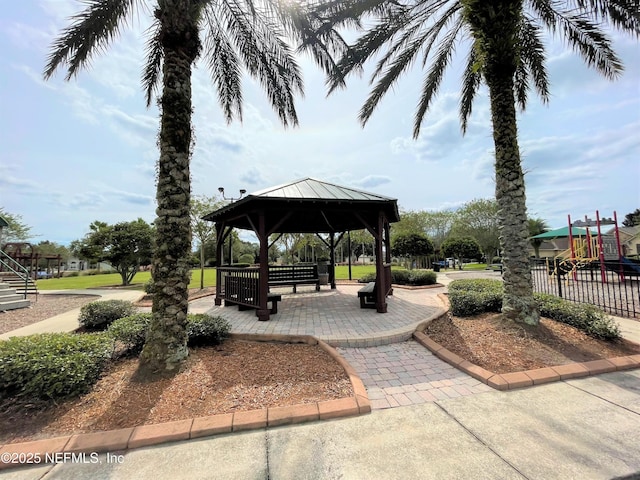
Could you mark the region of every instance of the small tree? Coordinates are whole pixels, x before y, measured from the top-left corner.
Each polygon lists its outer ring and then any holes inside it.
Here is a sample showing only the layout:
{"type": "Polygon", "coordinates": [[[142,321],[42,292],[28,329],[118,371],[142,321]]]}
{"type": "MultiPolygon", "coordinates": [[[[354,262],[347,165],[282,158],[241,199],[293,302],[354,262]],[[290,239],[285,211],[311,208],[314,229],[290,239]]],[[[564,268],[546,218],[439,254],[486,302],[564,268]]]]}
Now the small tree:
{"type": "Polygon", "coordinates": [[[191,197],[191,206],[190,211],[192,235],[195,240],[199,243],[200,257],[200,289],[204,288],[205,247],[206,243],[214,240],[216,235],[215,224],[212,222],[206,221],[202,219],[203,216],[216,210],[225,205],[225,202],[215,198],[202,195],[191,197]]]}
{"type": "Polygon", "coordinates": [[[430,254],[434,253],[434,246],[430,239],[424,234],[413,233],[409,234],[403,234],[396,236],[393,242],[392,249],[392,255],[409,258],[410,268],[413,266],[413,260],[419,257],[425,257],[430,254]]]}
{"type": "MultiPolygon", "coordinates": [[[[529,234],[531,238],[532,237],[546,232],[550,229],[544,219],[538,218],[529,218],[528,221],[529,234]]],[[[536,259],[539,258],[539,249],[544,240],[538,239],[530,238],[530,241],[534,249],[536,259]]]]}
{"type": "Polygon", "coordinates": [[[625,217],[624,222],[623,220],[622,225],[626,227],[630,227],[638,225],[640,225],[640,209],[636,209],[634,212],[628,213],[625,217]]]}
{"type": "Polygon", "coordinates": [[[459,261],[459,268],[462,269],[462,258],[476,258],[482,255],[481,247],[478,242],[472,237],[458,237],[460,238],[453,237],[444,241],[441,248],[443,252],[446,256],[451,256],[459,261]]]}
{"type": "Polygon", "coordinates": [[[6,221],[6,226],[2,227],[3,223],[0,221],[0,247],[2,247],[5,243],[15,241],[26,241],[31,235],[31,227],[23,223],[21,215],[8,213],[3,207],[0,207],[0,217],[6,221]]]}
{"type": "Polygon", "coordinates": [[[123,285],[129,285],[140,267],[151,263],[153,236],[153,230],[151,226],[140,218],[135,221],[118,223],[112,226],[102,222],[94,222],[91,226],[92,231],[81,240],[74,243],[74,249],[86,258],[108,262],[121,276],[123,285]]]}

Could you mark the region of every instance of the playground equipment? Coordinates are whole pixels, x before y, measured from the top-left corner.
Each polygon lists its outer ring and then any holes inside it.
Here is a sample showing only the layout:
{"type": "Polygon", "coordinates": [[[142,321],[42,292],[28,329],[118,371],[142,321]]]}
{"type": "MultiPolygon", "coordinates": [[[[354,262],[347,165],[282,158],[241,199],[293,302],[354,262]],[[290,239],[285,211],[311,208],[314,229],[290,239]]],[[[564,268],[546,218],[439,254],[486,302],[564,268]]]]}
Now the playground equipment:
{"type": "Polygon", "coordinates": [[[640,262],[624,257],[621,248],[616,211],[613,212],[613,218],[600,218],[599,211],[596,211],[596,220],[591,220],[586,215],[584,221],[579,220],[572,223],[570,214],[568,217],[568,224],[569,248],[555,256],[551,265],[547,260],[547,268],[550,275],[555,276],[566,275],[567,282],[571,276],[577,281],[577,270],[587,268],[593,271],[599,269],[603,283],[607,283],[607,277],[604,271],[608,269],[617,273],[621,282],[624,282],[626,277],[640,275],[640,262]],[[601,227],[607,225],[615,225],[613,234],[602,234],[601,227]],[[576,237],[576,227],[584,228],[584,236],[581,229],[576,237]],[[592,227],[596,227],[595,235],[591,232],[592,227]]]}

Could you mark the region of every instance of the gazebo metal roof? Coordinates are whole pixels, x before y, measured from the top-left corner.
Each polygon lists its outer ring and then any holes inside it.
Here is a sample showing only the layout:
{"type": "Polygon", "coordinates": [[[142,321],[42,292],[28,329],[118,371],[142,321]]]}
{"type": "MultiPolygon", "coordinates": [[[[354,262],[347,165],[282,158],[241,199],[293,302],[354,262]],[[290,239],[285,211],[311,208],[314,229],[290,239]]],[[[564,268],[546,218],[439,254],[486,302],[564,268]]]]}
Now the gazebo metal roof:
{"type": "Polygon", "coordinates": [[[243,229],[255,230],[255,215],[264,210],[267,230],[273,233],[316,233],[339,232],[366,228],[366,224],[375,226],[379,212],[383,211],[389,222],[399,221],[399,214],[396,199],[356,189],[341,186],[311,178],[305,178],[299,180],[261,190],[250,194],[241,199],[203,217],[206,220],[217,222],[224,221],[227,226],[243,229]]]}

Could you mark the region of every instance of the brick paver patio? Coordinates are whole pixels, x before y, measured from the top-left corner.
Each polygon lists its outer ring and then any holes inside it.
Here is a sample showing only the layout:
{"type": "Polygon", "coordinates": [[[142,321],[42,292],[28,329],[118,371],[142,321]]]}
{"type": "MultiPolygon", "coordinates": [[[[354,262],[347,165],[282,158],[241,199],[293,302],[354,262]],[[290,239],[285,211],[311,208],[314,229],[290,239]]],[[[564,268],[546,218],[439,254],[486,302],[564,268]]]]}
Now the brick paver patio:
{"type": "Polygon", "coordinates": [[[426,319],[437,316],[445,310],[436,295],[444,292],[445,288],[410,290],[395,288],[393,296],[388,297],[388,312],[382,315],[371,309],[360,309],[356,291],[363,285],[340,284],[336,291],[324,286],[319,293],[312,287],[299,287],[296,295],[288,288],[272,290],[282,294],[282,301],[278,307],[279,312],[266,322],[258,321],[254,311],[240,311],[235,307],[214,307],[212,297],[190,302],[190,311],[221,315],[232,324],[232,333],[313,335],[335,346],[340,354],[353,366],[365,385],[372,407],[378,409],[414,404],[487,392],[491,388],[439,359],[411,338],[417,326],[426,319]]]}

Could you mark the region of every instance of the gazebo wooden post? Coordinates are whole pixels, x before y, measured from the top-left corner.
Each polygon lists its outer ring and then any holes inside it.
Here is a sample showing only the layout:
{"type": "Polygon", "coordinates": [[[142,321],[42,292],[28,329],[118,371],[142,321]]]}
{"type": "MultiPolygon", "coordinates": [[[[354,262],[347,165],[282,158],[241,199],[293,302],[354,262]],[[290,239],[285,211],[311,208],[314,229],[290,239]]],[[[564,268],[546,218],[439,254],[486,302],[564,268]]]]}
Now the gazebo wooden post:
{"type": "Polygon", "coordinates": [[[376,309],[378,313],[387,313],[386,292],[386,274],[384,266],[385,258],[383,255],[384,227],[385,218],[383,212],[379,212],[378,217],[375,239],[376,251],[376,279],[377,283],[376,288],[376,309]]]}
{"type": "Polygon", "coordinates": [[[330,232],[329,235],[330,253],[329,276],[329,280],[332,290],[336,289],[335,274],[335,232],[330,232]]]}
{"type": "Polygon", "coordinates": [[[258,236],[260,244],[260,249],[259,258],[260,262],[259,271],[259,283],[258,287],[259,291],[259,307],[256,313],[259,321],[267,321],[270,317],[270,310],[267,308],[268,304],[268,295],[269,291],[268,282],[268,274],[269,276],[268,265],[269,261],[268,254],[268,235],[266,226],[265,213],[262,209],[259,214],[258,236]]]}
{"type": "Polygon", "coordinates": [[[216,306],[222,305],[221,290],[222,286],[221,283],[221,275],[219,269],[222,265],[222,247],[224,239],[223,236],[224,226],[224,222],[216,222],[215,226],[216,230],[216,296],[214,302],[216,306]]]}

